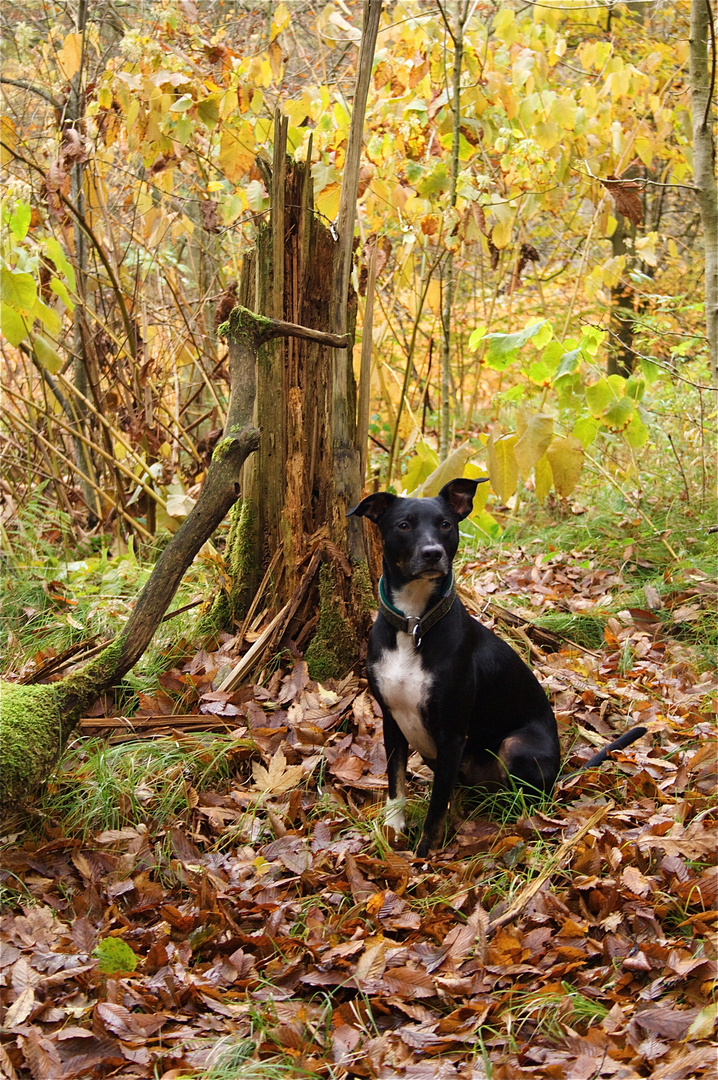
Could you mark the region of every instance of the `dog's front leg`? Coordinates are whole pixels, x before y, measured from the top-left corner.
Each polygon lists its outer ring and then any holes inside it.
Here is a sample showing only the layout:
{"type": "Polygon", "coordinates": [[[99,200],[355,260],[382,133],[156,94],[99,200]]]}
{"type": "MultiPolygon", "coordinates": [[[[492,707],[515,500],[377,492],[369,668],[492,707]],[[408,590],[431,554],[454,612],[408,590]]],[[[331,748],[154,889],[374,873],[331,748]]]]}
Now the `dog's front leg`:
{"type": "Polygon", "coordinates": [[[408,742],[387,707],[382,704],[384,742],[387,761],[388,797],[385,813],[385,824],[399,833],[403,833],[405,828],[405,787],[408,753],[408,742]]]}
{"type": "Polygon", "coordinates": [[[416,850],[417,857],[426,857],[430,849],[437,846],[448,808],[458,777],[465,739],[462,733],[445,737],[437,748],[437,756],[434,768],[434,778],[429,805],[420,841],[416,850]]]}

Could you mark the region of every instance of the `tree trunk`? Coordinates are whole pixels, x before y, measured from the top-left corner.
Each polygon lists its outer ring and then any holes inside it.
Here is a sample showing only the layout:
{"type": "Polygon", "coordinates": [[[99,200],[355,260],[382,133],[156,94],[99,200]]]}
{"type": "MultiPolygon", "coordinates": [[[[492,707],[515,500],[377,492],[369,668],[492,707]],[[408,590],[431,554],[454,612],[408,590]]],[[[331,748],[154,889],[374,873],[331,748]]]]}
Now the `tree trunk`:
{"type": "Polygon", "coordinates": [[[690,34],[690,78],[693,121],[693,162],[694,180],[704,233],[705,261],[705,305],[706,327],[713,384],[718,386],[718,195],[715,172],[716,159],[713,126],[713,97],[716,79],[716,49],[714,15],[711,0],[692,0],[690,34]],[[708,63],[708,39],[712,44],[712,65],[708,63]]]}
{"type": "MultiPolygon", "coordinates": [[[[451,320],[455,288],[453,253],[449,249],[445,265],[443,288],[442,321],[441,374],[440,378],[441,412],[439,456],[442,461],[447,458],[450,446],[451,416],[450,390],[451,386],[451,320]]],[[[454,45],[454,59],[452,81],[452,147],[449,198],[449,207],[455,208],[457,200],[457,181],[459,169],[460,130],[461,116],[461,76],[463,61],[464,29],[469,13],[469,0],[457,0],[455,26],[453,30],[445,16],[445,25],[454,45]]]]}
{"type": "MultiPolygon", "coordinates": [[[[633,349],[635,306],[635,291],[628,278],[630,263],[636,260],[631,254],[626,260],[626,266],[620,281],[611,288],[611,319],[613,334],[607,361],[607,375],[618,374],[626,378],[632,374],[635,362],[635,353],[633,349]]],[[[611,237],[612,252],[613,256],[627,255],[626,238],[626,218],[616,209],[617,225],[611,237]]],[[[635,240],[636,226],[631,226],[633,239],[635,240]]]]}
{"type": "MultiPolygon", "coordinates": [[[[78,390],[86,399],[91,396],[86,343],[87,323],[84,309],[87,293],[87,237],[76,219],[74,225],[74,253],[77,270],[77,288],[82,302],[76,305],[73,314],[73,383],[78,390]]],[[[83,135],[85,107],[84,83],[88,0],[78,0],[74,29],[82,36],[81,61],[78,70],[72,78],[65,108],[65,129],[73,129],[83,135]]],[[[95,467],[88,446],[81,436],[86,436],[87,412],[79,398],[72,402],[73,426],[78,433],[73,438],[73,447],[76,461],[80,471],[92,480],[96,480],[95,467]]],[[[84,178],[84,166],[82,160],[74,160],[70,172],[70,196],[80,215],[85,215],[84,178]]],[[[80,484],[89,514],[89,525],[93,526],[103,515],[96,489],[81,477],[80,484]]]]}
{"type": "MultiPolygon", "coordinates": [[[[305,653],[314,678],[342,676],[356,662],[374,604],[361,521],[345,517],[361,495],[360,459],[356,427],[356,390],[351,353],[357,301],[350,285],[357,192],[365,109],[382,0],[365,0],[363,34],[337,226],[327,229],[314,212],[310,149],[306,162],[291,162],[286,157],[286,121],[277,112],[271,180],[272,208],[269,226],[259,227],[255,252],[244,266],[239,295],[251,310],[311,327],[331,329],[334,347],[304,338],[270,343],[259,352],[256,423],[264,435],[259,453],[244,469],[242,506],[234,514],[229,565],[235,581],[229,609],[235,626],[242,630],[261,605],[281,614],[265,642],[268,651],[287,633],[301,648],[315,631],[305,653]]],[[[228,328],[230,356],[237,347],[231,317],[228,328]]]]}

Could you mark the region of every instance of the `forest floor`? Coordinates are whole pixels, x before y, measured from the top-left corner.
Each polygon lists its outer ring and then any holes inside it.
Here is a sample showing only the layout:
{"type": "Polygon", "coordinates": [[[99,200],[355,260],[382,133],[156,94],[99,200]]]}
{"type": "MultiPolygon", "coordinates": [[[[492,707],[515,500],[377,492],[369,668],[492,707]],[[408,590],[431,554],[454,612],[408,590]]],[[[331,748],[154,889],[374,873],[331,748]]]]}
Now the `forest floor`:
{"type": "Polygon", "coordinates": [[[409,841],[391,846],[380,825],[386,782],[380,717],[360,676],[322,687],[310,679],[301,657],[286,657],[263,684],[222,695],[211,689],[235,658],[230,637],[213,652],[189,650],[131,720],[89,717],[32,816],[3,841],[0,990],[6,1011],[0,1046],[0,1072],[11,1080],[93,1077],[240,1080],[310,1076],[420,1080],[529,1078],[686,1080],[715,1075],[717,864],[715,674],[691,639],[691,627],[715,607],[715,586],[704,573],[689,568],[644,585],[640,596],[586,551],[531,553],[527,547],[463,566],[459,584],[472,609],[527,656],[555,706],[569,773],[607,740],[638,723],[649,733],[599,769],[572,776],[538,809],[478,800],[470,791],[459,794],[445,848],[423,861],[412,856],[431,778],[417,756],[410,761],[409,841]],[[519,611],[530,620],[507,630],[503,610],[519,611]],[[552,618],[551,631],[541,639],[533,625],[552,618]]]}

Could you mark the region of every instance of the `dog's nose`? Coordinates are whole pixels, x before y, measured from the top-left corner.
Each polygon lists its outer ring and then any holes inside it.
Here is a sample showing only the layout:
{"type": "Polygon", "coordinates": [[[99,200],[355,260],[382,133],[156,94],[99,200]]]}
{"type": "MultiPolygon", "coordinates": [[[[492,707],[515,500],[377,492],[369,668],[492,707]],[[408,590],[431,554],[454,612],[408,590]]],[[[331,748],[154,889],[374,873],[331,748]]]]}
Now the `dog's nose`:
{"type": "Polygon", "coordinates": [[[438,563],[444,554],[444,548],[437,544],[425,545],[421,550],[421,558],[427,563],[438,563]]]}

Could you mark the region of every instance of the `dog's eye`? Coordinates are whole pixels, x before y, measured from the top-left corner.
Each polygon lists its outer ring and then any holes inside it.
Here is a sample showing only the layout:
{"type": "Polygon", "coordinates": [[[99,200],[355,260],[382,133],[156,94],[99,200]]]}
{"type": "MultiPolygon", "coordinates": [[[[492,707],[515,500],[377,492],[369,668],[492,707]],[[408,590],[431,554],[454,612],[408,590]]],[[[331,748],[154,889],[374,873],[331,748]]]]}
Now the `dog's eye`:
{"type": "Polygon", "coordinates": [[[410,523],[407,521],[402,521],[398,523],[397,528],[401,531],[408,531],[410,528],[410,523]]]}
{"type": "Polygon", "coordinates": [[[446,531],[450,530],[452,526],[450,521],[445,519],[441,523],[440,527],[442,531],[446,531]]]}

